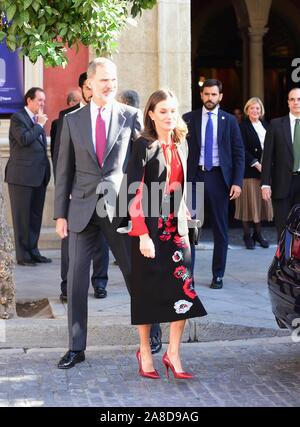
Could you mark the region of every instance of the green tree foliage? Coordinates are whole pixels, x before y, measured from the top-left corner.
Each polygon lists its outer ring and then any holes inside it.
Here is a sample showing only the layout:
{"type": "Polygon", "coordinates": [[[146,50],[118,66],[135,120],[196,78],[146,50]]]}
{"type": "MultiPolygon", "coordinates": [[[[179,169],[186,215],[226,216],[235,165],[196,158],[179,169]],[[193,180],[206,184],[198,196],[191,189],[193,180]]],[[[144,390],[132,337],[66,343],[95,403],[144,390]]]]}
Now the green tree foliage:
{"type": "Polygon", "coordinates": [[[92,46],[96,51],[96,55],[106,55],[114,51],[117,46],[117,40],[125,24],[141,13],[143,9],[150,9],[156,4],[156,0],[12,0],[0,0],[0,41],[5,38],[7,47],[13,51],[20,47],[20,54],[28,57],[34,64],[38,57],[42,57],[46,66],[67,65],[67,59],[65,46],[72,47],[80,42],[86,46],[92,46]]]}

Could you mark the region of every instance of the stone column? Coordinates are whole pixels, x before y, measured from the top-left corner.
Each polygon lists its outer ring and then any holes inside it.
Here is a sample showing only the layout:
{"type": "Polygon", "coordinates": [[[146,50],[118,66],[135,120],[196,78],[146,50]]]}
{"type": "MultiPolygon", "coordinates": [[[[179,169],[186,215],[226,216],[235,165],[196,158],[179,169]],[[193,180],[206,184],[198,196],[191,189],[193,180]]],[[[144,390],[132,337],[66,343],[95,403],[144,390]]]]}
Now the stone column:
{"type": "MultiPolygon", "coordinates": [[[[118,71],[119,89],[136,89],[141,96],[141,108],[143,109],[150,94],[161,87],[173,89],[178,97],[180,112],[185,112],[191,109],[191,34],[190,11],[190,0],[158,0],[156,6],[148,11],[144,11],[141,18],[137,18],[137,27],[129,26],[122,34],[119,41],[119,53],[113,55],[113,60],[117,63],[118,71]]],[[[94,56],[91,51],[90,56],[94,56]]]]}
{"type": "Polygon", "coordinates": [[[191,9],[190,0],[158,0],[158,26],[157,30],[158,44],[158,73],[159,87],[166,87],[174,90],[179,100],[180,108],[183,112],[189,111],[191,107],[191,21],[190,17],[191,9]]]}
{"type": "Polygon", "coordinates": [[[248,30],[244,28],[240,31],[240,36],[242,40],[243,46],[243,51],[242,70],[242,74],[243,84],[242,88],[243,94],[243,103],[244,105],[247,101],[249,96],[249,51],[248,34],[248,30]]]}
{"type": "Polygon", "coordinates": [[[256,96],[264,100],[264,76],[263,53],[263,38],[268,29],[266,27],[268,20],[272,0],[245,0],[249,16],[250,27],[249,30],[249,53],[250,75],[250,96],[256,96]]]}

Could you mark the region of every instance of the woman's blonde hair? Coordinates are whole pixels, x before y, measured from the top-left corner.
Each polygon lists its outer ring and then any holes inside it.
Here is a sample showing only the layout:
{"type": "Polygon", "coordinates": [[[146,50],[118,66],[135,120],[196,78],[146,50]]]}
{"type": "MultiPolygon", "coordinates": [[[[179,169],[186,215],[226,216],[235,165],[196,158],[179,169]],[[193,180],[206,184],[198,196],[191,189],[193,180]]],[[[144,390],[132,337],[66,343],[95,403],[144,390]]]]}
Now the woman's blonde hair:
{"type": "MultiPolygon", "coordinates": [[[[154,121],[149,117],[149,111],[155,112],[154,111],[158,103],[165,100],[169,98],[173,98],[177,101],[175,94],[169,89],[160,89],[151,94],[149,98],[144,111],[144,129],[142,133],[142,137],[151,142],[154,142],[158,137],[156,130],[154,121]]],[[[176,126],[172,132],[172,136],[173,140],[176,144],[180,144],[185,138],[188,132],[187,126],[178,113],[176,126]]]]}
{"type": "Polygon", "coordinates": [[[250,106],[256,103],[258,103],[261,109],[261,111],[260,118],[264,116],[265,115],[265,111],[264,106],[260,98],[256,97],[253,97],[249,99],[245,105],[244,109],[244,113],[248,116],[248,110],[250,106]]]}

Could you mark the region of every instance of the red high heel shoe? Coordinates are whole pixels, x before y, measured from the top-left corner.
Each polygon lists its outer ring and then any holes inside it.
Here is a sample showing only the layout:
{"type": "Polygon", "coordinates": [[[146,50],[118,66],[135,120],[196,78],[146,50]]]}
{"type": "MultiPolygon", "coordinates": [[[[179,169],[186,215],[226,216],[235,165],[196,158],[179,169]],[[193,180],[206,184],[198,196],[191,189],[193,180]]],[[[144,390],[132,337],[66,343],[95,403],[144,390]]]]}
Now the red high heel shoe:
{"type": "Polygon", "coordinates": [[[191,379],[195,376],[193,374],[186,372],[177,372],[174,367],[167,354],[167,352],[165,352],[165,353],[163,356],[162,361],[165,366],[166,370],[166,375],[168,379],[169,377],[169,368],[170,368],[174,376],[174,378],[179,379],[191,379]]]}
{"type": "Polygon", "coordinates": [[[142,367],[142,364],[140,350],[138,350],[136,354],[137,360],[138,360],[139,370],[139,375],[145,377],[153,379],[159,379],[160,377],[160,376],[157,370],[152,371],[148,372],[145,372],[142,367]]]}

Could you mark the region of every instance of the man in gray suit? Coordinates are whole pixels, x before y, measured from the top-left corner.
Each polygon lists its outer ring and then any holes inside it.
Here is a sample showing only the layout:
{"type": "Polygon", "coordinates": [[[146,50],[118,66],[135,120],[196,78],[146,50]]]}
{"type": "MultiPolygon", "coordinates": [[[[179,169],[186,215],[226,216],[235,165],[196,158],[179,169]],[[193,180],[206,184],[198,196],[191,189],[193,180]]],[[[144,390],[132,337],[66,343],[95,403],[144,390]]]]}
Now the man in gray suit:
{"type": "Polygon", "coordinates": [[[58,363],[58,368],[67,369],[84,360],[85,356],[87,329],[87,301],[89,282],[89,270],[99,229],[103,232],[123,274],[128,290],[130,278],[130,253],[127,239],[116,231],[110,218],[114,207],[109,204],[105,196],[108,188],[117,195],[127,166],[131,148],[131,141],[137,137],[142,125],[142,118],[138,109],[114,101],[117,89],[117,70],[115,64],[106,58],[95,58],[88,67],[88,81],[93,93],[90,104],[65,116],[63,126],[57,168],[55,195],[55,215],[57,232],[62,239],[69,234],[69,267],[67,280],[69,337],[69,350],[58,363]],[[107,215],[98,215],[95,208],[99,202],[107,210],[107,215]]]}

